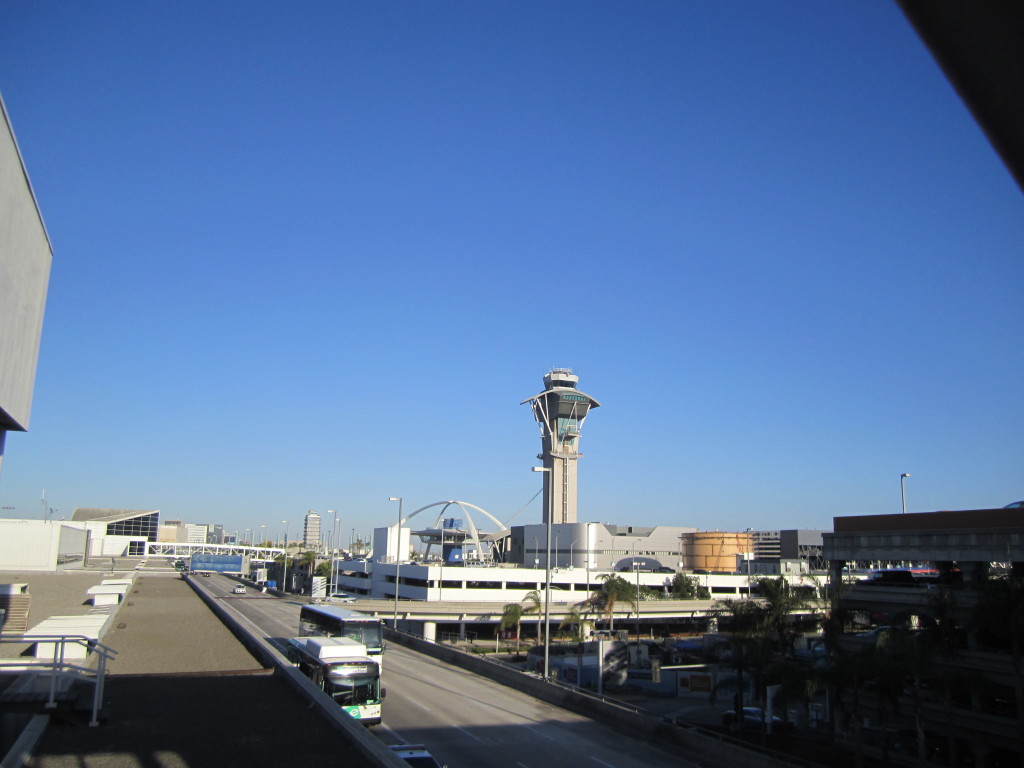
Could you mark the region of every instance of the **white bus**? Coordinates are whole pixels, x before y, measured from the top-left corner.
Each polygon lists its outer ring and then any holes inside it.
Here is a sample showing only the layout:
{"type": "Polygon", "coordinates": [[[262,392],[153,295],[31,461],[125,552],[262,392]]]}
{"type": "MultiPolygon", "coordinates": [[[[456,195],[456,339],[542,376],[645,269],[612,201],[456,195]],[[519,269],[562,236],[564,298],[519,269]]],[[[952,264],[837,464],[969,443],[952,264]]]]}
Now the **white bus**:
{"type": "Polygon", "coordinates": [[[343,709],[353,718],[368,726],[379,724],[381,719],[382,700],[386,691],[380,687],[380,666],[368,655],[366,647],[348,638],[308,637],[290,638],[286,656],[315,684],[323,690],[343,709]]]}
{"type": "Polygon", "coordinates": [[[319,605],[305,605],[300,609],[299,635],[305,637],[342,637],[349,638],[365,646],[368,654],[382,665],[384,648],[383,635],[383,620],[347,608],[319,605]]]}

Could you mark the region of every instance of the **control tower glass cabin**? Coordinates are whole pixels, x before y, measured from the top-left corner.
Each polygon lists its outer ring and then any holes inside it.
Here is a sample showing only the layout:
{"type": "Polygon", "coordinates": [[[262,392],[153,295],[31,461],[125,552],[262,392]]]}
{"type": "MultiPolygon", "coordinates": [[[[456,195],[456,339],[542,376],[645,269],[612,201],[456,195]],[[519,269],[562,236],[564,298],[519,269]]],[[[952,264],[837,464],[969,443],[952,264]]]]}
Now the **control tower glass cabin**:
{"type": "Polygon", "coordinates": [[[579,451],[580,430],[590,409],[599,407],[599,401],[577,390],[578,377],[569,369],[557,367],[544,376],[545,391],[522,402],[530,404],[535,418],[540,427],[543,451],[537,456],[550,471],[543,473],[544,482],[543,523],[577,523],[577,461],[583,455],[579,451]]]}

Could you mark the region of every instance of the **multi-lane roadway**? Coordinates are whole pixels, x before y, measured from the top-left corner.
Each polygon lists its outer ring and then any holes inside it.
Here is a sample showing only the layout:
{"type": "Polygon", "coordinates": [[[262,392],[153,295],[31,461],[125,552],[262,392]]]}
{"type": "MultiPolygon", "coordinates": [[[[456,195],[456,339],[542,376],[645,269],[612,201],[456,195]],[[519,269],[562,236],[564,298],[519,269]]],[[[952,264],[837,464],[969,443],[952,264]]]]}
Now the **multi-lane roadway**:
{"type": "MultiPolygon", "coordinates": [[[[496,768],[562,768],[568,761],[576,768],[631,768],[688,767],[697,765],[667,751],[627,737],[591,719],[545,703],[517,691],[392,642],[385,653],[383,684],[387,691],[383,709],[383,723],[372,730],[386,743],[421,743],[450,768],[466,768],[486,765],[496,768]]],[[[302,602],[249,590],[245,596],[231,593],[235,582],[218,575],[196,581],[250,621],[264,637],[282,649],[284,641],[298,633],[298,615],[302,602]]]]}

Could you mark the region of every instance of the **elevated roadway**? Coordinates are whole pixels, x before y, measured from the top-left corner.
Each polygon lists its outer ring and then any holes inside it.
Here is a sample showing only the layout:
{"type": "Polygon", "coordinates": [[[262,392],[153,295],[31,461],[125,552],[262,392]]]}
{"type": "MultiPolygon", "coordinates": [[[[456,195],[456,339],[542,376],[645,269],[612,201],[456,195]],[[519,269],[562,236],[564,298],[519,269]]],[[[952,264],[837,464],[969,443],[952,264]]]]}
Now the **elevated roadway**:
{"type": "MultiPolygon", "coordinates": [[[[407,630],[433,641],[439,640],[438,634],[458,633],[459,637],[465,637],[467,625],[498,625],[501,621],[504,605],[494,602],[425,601],[399,600],[397,604],[398,628],[407,630]]],[[[694,620],[707,620],[717,615],[721,608],[720,600],[652,600],[639,602],[639,616],[630,603],[617,602],[614,617],[615,627],[634,633],[639,622],[641,634],[655,625],[675,630],[692,629],[694,620]]],[[[345,606],[384,619],[388,627],[392,626],[396,613],[395,600],[358,598],[354,602],[345,606]]],[[[550,606],[550,621],[554,629],[575,610],[580,611],[578,602],[553,602],[550,606]]],[[[607,614],[601,611],[580,612],[586,622],[607,621],[607,614]]],[[[531,626],[543,620],[543,610],[539,613],[523,614],[521,624],[531,626]]],[[[815,612],[810,608],[805,611],[796,611],[794,615],[810,615],[815,612]]]]}
{"type": "MultiPolygon", "coordinates": [[[[387,691],[383,711],[383,724],[374,730],[388,743],[421,743],[451,768],[485,765],[497,768],[563,768],[566,762],[593,768],[652,768],[656,766],[691,768],[699,764],[638,739],[626,738],[605,724],[542,701],[458,667],[453,666],[393,642],[385,653],[384,682],[387,691]]],[[[298,612],[305,601],[275,597],[251,589],[245,596],[232,594],[233,581],[217,575],[195,580],[198,586],[259,629],[265,638],[279,647],[298,631],[298,612]]],[[[358,608],[364,610],[384,601],[360,601],[358,608]]]]}

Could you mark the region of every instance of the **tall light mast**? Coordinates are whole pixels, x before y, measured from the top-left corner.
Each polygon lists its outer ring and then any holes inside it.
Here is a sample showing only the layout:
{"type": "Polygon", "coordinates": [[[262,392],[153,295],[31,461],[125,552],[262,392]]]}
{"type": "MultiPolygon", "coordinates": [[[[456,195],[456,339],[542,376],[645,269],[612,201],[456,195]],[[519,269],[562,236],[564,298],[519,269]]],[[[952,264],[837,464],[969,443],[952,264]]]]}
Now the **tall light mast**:
{"type": "Polygon", "coordinates": [[[541,431],[542,451],[538,457],[549,471],[544,472],[544,488],[543,523],[577,523],[577,461],[583,455],[579,450],[580,431],[589,410],[600,406],[597,400],[576,389],[579,378],[566,368],[555,368],[544,376],[545,391],[520,403],[529,403],[541,431]]]}

